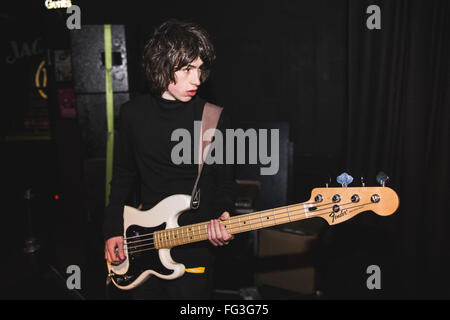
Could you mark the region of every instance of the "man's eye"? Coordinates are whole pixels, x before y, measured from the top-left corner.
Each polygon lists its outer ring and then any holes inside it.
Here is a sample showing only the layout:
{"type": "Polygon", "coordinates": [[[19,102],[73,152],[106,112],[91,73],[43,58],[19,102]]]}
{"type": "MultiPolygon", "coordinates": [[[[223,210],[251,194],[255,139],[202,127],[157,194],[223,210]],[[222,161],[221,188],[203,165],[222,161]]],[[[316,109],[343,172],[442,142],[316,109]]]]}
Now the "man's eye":
{"type": "Polygon", "coordinates": [[[189,72],[190,70],[190,68],[187,68],[183,69],[183,72],[189,72]]]}

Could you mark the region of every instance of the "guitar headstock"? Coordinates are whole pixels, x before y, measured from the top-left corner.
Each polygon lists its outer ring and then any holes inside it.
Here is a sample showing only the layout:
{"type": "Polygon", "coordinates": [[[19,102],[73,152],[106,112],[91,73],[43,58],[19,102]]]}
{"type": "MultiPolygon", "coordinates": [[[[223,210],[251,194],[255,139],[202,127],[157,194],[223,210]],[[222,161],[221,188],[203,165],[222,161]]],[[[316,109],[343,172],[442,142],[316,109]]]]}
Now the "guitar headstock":
{"type": "Polygon", "coordinates": [[[387,216],[395,213],[399,206],[399,198],[396,192],[391,188],[384,186],[385,179],[380,187],[338,187],[316,188],[312,190],[311,197],[308,203],[313,204],[308,210],[315,215],[323,218],[331,225],[337,224],[343,222],[352,218],[358,214],[365,211],[372,211],[381,216],[387,216]]]}

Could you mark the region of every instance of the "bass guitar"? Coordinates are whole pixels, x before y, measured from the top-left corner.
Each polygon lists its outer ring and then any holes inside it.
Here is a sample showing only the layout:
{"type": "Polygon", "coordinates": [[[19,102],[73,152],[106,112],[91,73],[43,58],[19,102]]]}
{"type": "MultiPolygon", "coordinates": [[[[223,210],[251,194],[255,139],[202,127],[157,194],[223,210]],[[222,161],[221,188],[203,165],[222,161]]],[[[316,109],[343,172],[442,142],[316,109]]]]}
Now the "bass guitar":
{"type": "MultiPolygon", "coordinates": [[[[164,199],[151,209],[144,211],[128,206],[124,206],[124,253],[126,258],[121,264],[115,265],[107,262],[108,276],[115,286],[124,290],[133,289],[141,284],[152,275],[168,280],[180,277],[185,273],[185,266],[173,260],[170,253],[171,248],[208,239],[207,227],[210,222],[197,223],[180,227],[178,223],[179,216],[184,212],[190,209],[191,196],[179,194],[170,196],[164,199]]],[[[325,219],[331,226],[348,220],[365,211],[371,211],[381,216],[387,216],[393,214],[399,206],[399,198],[395,191],[388,187],[340,187],[316,188],[312,190],[310,199],[306,202],[284,206],[276,208],[234,216],[225,221],[220,221],[231,235],[266,228],[301,220],[319,217],[325,219]]]]}

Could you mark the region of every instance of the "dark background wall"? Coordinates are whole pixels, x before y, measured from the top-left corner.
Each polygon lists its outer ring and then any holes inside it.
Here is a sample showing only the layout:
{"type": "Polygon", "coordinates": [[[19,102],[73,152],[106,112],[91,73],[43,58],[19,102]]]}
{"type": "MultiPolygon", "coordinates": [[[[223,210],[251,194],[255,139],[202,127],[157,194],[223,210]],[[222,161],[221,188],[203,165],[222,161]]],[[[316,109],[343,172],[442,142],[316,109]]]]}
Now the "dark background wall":
{"type": "MultiPolygon", "coordinates": [[[[288,203],[307,201],[311,189],[326,183],[345,170],[354,176],[356,186],[363,175],[367,185],[375,185],[375,174],[382,169],[391,176],[390,184],[400,193],[401,207],[395,216],[382,218],[366,213],[347,223],[330,228],[307,221],[300,227],[321,232],[320,265],[323,271],[322,288],[332,297],[367,296],[365,266],[380,263],[383,271],[384,297],[449,297],[449,290],[442,284],[448,264],[448,239],[444,226],[449,225],[444,202],[449,190],[448,159],[449,82],[448,45],[449,26],[444,20],[445,14],[450,14],[448,4],[443,1],[306,1],[230,1],[217,3],[208,1],[154,3],[144,5],[140,2],[74,1],[81,9],[82,25],[118,24],[127,26],[128,65],[131,96],[148,90],[140,68],[142,47],[155,26],[169,18],[189,19],[199,23],[209,31],[216,46],[217,60],[209,80],[200,90],[199,94],[227,109],[236,123],[248,121],[288,123],[290,139],[294,144],[293,187],[288,203]],[[372,4],[380,5],[382,15],[382,30],[368,30],[365,24],[367,17],[366,8],[372,4]]],[[[6,250],[10,257],[21,251],[25,237],[23,195],[24,189],[30,186],[37,192],[35,206],[36,228],[52,250],[49,254],[64,273],[64,266],[75,264],[84,266],[100,259],[102,247],[97,241],[96,227],[87,211],[83,166],[86,153],[77,119],[59,118],[55,98],[51,93],[56,85],[50,81],[48,87],[52,141],[2,142],[2,182],[6,223],[2,224],[2,238],[12,244],[6,250]],[[54,194],[62,195],[59,201],[53,199],[54,194]]],[[[32,88],[25,84],[33,63],[33,56],[44,56],[56,49],[70,49],[70,36],[65,24],[68,15],[62,10],[49,12],[37,1],[26,10],[11,2],[2,8],[2,64],[6,71],[3,76],[2,131],[3,137],[11,127],[11,119],[18,118],[28,104],[27,95],[32,88]],[[37,38],[41,39],[38,52],[18,59],[13,66],[4,61],[11,53],[11,40],[30,41],[37,38]]]]}

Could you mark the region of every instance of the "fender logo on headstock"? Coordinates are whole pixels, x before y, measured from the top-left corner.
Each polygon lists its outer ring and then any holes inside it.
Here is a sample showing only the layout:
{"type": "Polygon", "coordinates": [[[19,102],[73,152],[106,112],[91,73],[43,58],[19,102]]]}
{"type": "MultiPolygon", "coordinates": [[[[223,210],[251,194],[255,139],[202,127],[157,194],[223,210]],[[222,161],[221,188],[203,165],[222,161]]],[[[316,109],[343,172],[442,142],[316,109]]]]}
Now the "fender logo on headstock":
{"type": "Polygon", "coordinates": [[[348,211],[348,209],[342,209],[337,215],[335,212],[331,212],[329,216],[332,218],[332,223],[336,222],[334,221],[336,220],[343,217],[347,215],[348,211]]]}

